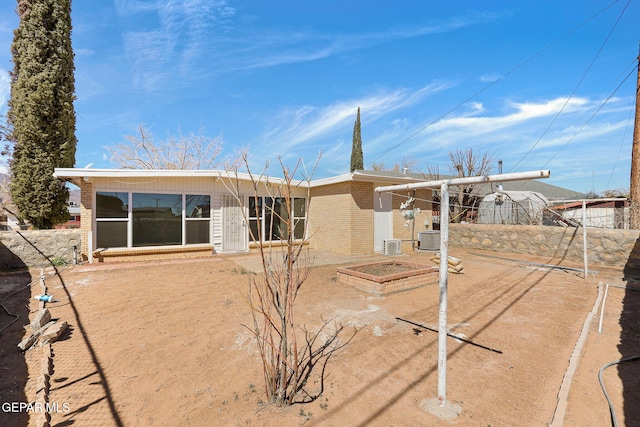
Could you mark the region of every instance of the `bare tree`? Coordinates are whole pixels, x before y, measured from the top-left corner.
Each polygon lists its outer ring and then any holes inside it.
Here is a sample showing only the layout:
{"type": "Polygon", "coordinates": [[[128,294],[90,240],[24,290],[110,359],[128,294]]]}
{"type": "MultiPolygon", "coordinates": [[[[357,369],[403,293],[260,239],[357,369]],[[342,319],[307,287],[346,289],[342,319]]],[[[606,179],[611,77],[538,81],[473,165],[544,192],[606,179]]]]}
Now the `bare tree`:
{"type": "Polygon", "coordinates": [[[408,172],[415,172],[418,165],[418,161],[412,158],[404,157],[400,163],[395,162],[393,166],[386,166],[384,162],[374,163],[372,165],[372,170],[377,171],[408,172]]]}
{"type": "MultiPolygon", "coordinates": [[[[489,175],[492,169],[491,160],[490,156],[485,152],[481,157],[471,148],[465,151],[459,150],[449,153],[451,162],[449,166],[451,172],[461,178],[468,177],[489,175]]],[[[453,222],[460,222],[465,215],[468,209],[477,197],[473,194],[477,185],[472,184],[458,186],[458,193],[455,202],[453,222]]]]}
{"type": "MultiPolygon", "coordinates": [[[[260,240],[263,233],[261,222],[257,220],[257,230],[249,229],[261,257],[263,274],[259,276],[249,276],[249,290],[246,298],[252,311],[252,325],[246,326],[255,337],[262,362],[267,401],[281,405],[312,402],[324,392],[324,382],[327,364],[332,356],[349,344],[357,332],[355,328],[350,332],[348,326],[331,320],[321,319],[321,326],[313,331],[297,324],[294,317],[296,298],[301,287],[311,272],[312,264],[307,248],[309,219],[294,218],[293,212],[295,200],[293,190],[300,185],[306,187],[305,211],[308,216],[310,183],[313,173],[308,174],[300,160],[291,171],[280,162],[284,178],[278,182],[271,182],[265,174],[266,168],[257,176],[251,172],[246,153],[242,157],[242,162],[247,169],[253,188],[253,197],[267,196],[264,200],[271,200],[270,205],[265,201],[265,217],[271,220],[264,226],[269,235],[276,233],[283,244],[277,249],[272,244],[260,240]],[[303,169],[303,179],[298,181],[294,178],[299,168],[303,169]],[[304,233],[300,233],[299,227],[304,227],[304,233]]],[[[241,192],[237,169],[228,170],[225,185],[243,207],[245,195],[241,192]]],[[[261,217],[259,203],[255,203],[256,217],[261,217]]],[[[243,214],[248,225],[247,210],[243,208],[243,214]]]]}
{"type": "Polygon", "coordinates": [[[205,136],[202,127],[197,135],[192,133],[186,136],[180,134],[177,138],[171,135],[165,140],[158,140],[141,124],[139,130],[139,135],[124,137],[128,142],[105,148],[110,154],[110,160],[123,169],[160,169],[185,170],[214,169],[218,163],[216,159],[222,148],[223,140],[222,135],[212,138],[205,136]]]}
{"type": "MultiPolygon", "coordinates": [[[[492,170],[491,159],[487,153],[479,157],[477,153],[471,149],[465,151],[459,150],[449,153],[451,163],[448,165],[450,172],[459,177],[485,176],[490,174],[492,170]]],[[[458,222],[462,220],[468,212],[469,208],[473,208],[479,200],[479,196],[476,192],[477,184],[468,184],[463,186],[458,186],[458,194],[452,194],[451,202],[454,204],[454,214],[452,218],[452,222],[458,222]]],[[[430,180],[441,180],[440,170],[438,166],[428,166],[426,178],[430,180]]],[[[440,203],[439,193],[433,192],[433,202],[440,203]]]]}

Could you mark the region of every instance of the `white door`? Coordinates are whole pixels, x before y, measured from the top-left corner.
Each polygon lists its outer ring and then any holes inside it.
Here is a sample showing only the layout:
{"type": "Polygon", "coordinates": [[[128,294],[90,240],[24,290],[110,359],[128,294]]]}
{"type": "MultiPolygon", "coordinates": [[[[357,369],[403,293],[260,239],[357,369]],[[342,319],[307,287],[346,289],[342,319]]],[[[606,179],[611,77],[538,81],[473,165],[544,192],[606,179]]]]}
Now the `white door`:
{"type": "Polygon", "coordinates": [[[247,250],[248,237],[245,220],[242,211],[242,207],[235,197],[230,195],[224,195],[222,201],[223,230],[222,231],[222,252],[239,252],[247,250]]]}
{"type": "Polygon", "coordinates": [[[392,227],[393,223],[392,212],[392,193],[376,193],[374,196],[374,252],[383,252],[384,240],[393,239],[392,227]]]}

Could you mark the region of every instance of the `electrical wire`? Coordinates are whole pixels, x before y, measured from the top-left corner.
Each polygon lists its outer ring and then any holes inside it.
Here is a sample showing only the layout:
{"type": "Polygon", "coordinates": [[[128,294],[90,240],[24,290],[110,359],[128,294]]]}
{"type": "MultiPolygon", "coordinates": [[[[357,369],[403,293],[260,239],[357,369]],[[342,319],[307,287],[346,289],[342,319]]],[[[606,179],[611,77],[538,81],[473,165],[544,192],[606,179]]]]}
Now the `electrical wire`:
{"type": "Polygon", "coordinates": [[[542,167],[543,170],[550,162],[554,160],[561,151],[571,142],[575,139],[575,138],[591,121],[604,107],[611,99],[620,88],[635,71],[633,68],[626,77],[603,102],[586,121],[581,128],[574,133],[556,152],[542,167]]]}
{"type": "Polygon", "coordinates": [[[636,355],[618,360],[613,362],[608,363],[601,368],[598,373],[598,380],[607,401],[609,408],[611,417],[612,427],[618,427],[618,423],[614,406],[612,401],[604,385],[602,377],[603,371],[607,368],[611,366],[625,362],[631,361],[635,360],[640,359],[640,355],[636,355]]]}
{"type": "Polygon", "coordinates": [[[481,89],[457,104],[453,107],[441,115],[396,144],[391,147],[367,163],[371,165],[381,158],[402,145],[449,115],[499,82],[503,80],[546,51],[563,40],[594,19],[616,4],[619,0],[614,1],[596,13],[580,23],[575,27],[532,55],[516,66],[485,86],[481,89]]]}
{"type": "Polygon", "coordinates": [[[618,161],[620,158],[621,152],[628,133],[628,130],[632,121],[633,113],[633,109],[630,109],[629,115],[622,138],[620,144],[618,152],[608,180],[607,184],[605,188],[608,189],[610,188],[610,184],[617,166],[618,161]]]}
{"type": "Polygon", "coordinates": [[[525,154],[509,171],[513,171],[519,165],[523,162],[546,135],[573,98],[580,87],[604,48],[616,28],[630,3],[630,0],[628,0],[613,26],[592,60],[569,96],[565,101],[562,107],[556,114],[538,139],[525,154]]]}

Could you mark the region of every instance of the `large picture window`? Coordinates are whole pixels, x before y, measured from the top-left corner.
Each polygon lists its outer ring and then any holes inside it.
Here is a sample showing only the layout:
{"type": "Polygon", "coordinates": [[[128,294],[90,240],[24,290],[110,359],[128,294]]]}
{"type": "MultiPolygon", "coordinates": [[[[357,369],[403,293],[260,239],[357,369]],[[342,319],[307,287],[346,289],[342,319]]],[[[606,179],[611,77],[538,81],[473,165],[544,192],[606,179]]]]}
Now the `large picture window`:
{"type": "Polygon", "coordinates": [[[132,199],[133,239],[132,243],[133,247],[147,246],[182,245],[182,195],[176,194],[164,194],[132,193],[132,199]]]}
{"type": "Polygon", "coordinates": [[[250,238],[253,241],[279,241],[288,239],[288,226],[289,216],[293,214],[294,226],[294,239],[304,239],[306,215],[306,199],[302,198],[295,198],[288,204],[286,199],[282,198],[260,197],[250,197],[249,202],[249,216],[250,238]]]}
{"type": "Polygon", "coordinates": [[[176,245],[207,244],[211,242],[210,234],[211,224],[211,195],[105,192],[96,192],[96,247],[101,248],[157,246],[176,245]]]}

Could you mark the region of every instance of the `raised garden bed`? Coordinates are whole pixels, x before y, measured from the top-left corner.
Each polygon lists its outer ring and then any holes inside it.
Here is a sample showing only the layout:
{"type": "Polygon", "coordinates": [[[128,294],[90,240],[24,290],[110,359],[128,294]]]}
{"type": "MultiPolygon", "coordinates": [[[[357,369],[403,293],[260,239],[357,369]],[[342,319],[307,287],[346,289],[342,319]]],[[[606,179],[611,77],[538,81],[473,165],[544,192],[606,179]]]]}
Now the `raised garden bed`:
{"type": "Polygon", "coordinates": [[[393,260],[361,264],[337,268],[337,277],[340,282],[356,287],[364,291],[378,295],[385,295],[394,292],[406,290],[438,282],[438,267],[408,262],[393,260]]]}

